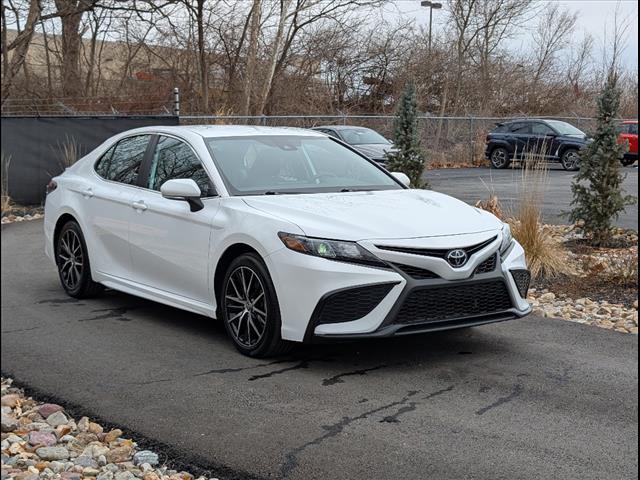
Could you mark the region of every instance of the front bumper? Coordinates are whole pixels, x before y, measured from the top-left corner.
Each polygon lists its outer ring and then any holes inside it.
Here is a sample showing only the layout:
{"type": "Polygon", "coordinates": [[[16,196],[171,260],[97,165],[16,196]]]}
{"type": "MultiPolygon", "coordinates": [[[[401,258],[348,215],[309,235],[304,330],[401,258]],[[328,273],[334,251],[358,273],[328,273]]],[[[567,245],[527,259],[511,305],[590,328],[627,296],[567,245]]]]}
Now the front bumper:
{"type": "MultiPolygon", "coordinates": [[[[445,260],[380,250],[371,242],[360,243],[390,265],[388,269],[366,267],[311,257],[286,250],[278,251],[266,260],[273,278],[280,304],[282,324],[282,337],[287,340],[311,342],[330,339],[351,339],[400,335],[459,328],[519,318],[530,313],[531,307],[521,293],[522,275],[514,277],[512,272],[527,272],[523,248],[515,242],[503,259],[496,253],[500,243],[498,239],[473,256],[463,268],[453,269],[445,260]],[[434,273],[426,276],[419,272],[434,273]]],[[[452,239],[440,239],[444,245],[452,239]]]]}

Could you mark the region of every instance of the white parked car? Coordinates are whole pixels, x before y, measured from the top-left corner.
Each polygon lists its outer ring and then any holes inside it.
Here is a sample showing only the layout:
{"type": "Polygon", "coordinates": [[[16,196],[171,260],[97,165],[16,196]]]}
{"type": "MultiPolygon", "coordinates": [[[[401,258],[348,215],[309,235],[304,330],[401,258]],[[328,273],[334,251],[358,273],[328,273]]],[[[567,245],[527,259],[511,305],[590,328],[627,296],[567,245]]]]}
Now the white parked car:
{"type": "Polygon", "coordinates": [[[45,211],[46,254],[56,263],[63,288],[74,298],[95,295],[103,286],[222,320],[239,351],[252,357],[283,353],[293,342],[387,336],[459,328],[522,317],[531,311],[526,299],[529,277],[522,247],[513,239],[507,226],[491,214],[434,191],[407,189],[405,175],[391,174],[339,140],[308,130],[237,126],[144,127],[114,136],[49,183],[45,211]]]}

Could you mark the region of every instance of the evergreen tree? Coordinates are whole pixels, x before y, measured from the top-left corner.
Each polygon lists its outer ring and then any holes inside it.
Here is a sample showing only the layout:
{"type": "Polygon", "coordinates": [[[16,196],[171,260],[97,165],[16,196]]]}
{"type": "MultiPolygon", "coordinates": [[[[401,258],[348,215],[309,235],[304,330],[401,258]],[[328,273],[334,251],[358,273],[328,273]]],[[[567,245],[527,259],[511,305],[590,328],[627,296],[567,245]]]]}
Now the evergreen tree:
{"type": "Polygon", "coordinates": [[[573,195],[571,220],[575,222],[583,222],[582,229],[594,246],[604,246],[610,242],[612,234],[612,223],[627,206],[636,202],[636,197],[623,195],[622,184],[626,176],[621,173],[621,159],[626,147],[617,143],[618,136],[616,128],[620,101],[620,91],[617,86],[618,76],[613,67],[608,74],[606,84],[598,99],[597,129],[592,142],[582,151],[580,169],[571,186],[573,195]]]}
{"type": "Polygon", "coordinates": [[[396,110],[396,118],[394,122],[394,141],[397,151],[387,153],[387,168],[391,171],[397,171],[405,173],[410,179],[412,188],[428,188],[428,183],[421,179],[425,166],[425,158],[420,145],[420,138],[418,129],[417,104],[415,85],[411,82],[406,86],[396,110]]]}

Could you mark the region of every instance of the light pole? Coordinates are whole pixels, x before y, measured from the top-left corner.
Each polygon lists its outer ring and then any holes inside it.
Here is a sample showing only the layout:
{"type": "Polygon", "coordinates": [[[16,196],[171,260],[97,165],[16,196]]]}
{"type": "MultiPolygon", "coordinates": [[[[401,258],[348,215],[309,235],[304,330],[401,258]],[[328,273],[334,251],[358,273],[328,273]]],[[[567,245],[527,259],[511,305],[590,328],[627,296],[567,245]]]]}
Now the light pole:
{"type": "Polygon", "coordinates": [[[428,52],[431,53],[432,41],[432,15],[433,9],[442,9],[442,3],[434,2],[428,0],[424,0],[420,2],[422,7],[429,7],[430,11],[429,16],[429,22],[428,45],[428,52]]]}

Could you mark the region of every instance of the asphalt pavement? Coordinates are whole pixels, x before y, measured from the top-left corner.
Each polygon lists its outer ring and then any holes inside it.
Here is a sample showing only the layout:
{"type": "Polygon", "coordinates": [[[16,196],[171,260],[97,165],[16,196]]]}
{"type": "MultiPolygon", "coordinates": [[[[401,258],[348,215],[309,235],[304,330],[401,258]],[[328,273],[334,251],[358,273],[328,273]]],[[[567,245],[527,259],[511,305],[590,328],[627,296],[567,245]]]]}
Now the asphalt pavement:
{"type": "Polygon", "coordinates": [[[454,332],[370,342],[302,347],[289,357],[256,361],[237,354],[220,325],[213,320],[115,292],[107,292],[97,299],[77,301],[67,297],[59,285],[55,270],[43,255],[42,221],[31,221],[2,227],[2,371],[40,392],[86,408],[108,422],[126,427],[138,436],[170,446],[173,458],[210,468],[222,478],[359,479],[629,479],[638,477],[638,337],[533,315],[520,320],[454,332]]]}
{"type": "MultiPolygon", "coordinates": [[[[485,168],[466,168],[462,169],[440,169],[428,170],[425,175],[434,190],[451,195],[473,205],[479,200],[487,199],[492,193],[496,194],[507,211],[512,213],[516,211],[520,197],[518,192],[522,190],[523,180],[523,170],[519,168],[500,170],[485,168]]],[[[569,223],[563,212],[568,212],[571,208],[572,195],[570,186],[576,173],[564,171],[561,166],[553,164],[549,166],[547,186],[541,199],[542,212],[544,221],[554,224],[569,223]]],[[[638,204],[628,207],[615,223],[618,227],[638,229],[638,204]]],[[[637,166],[622,168],[626,176],[623,186],[626,193],[634,196],[638,196],[638,170],[637,166]]]]}

